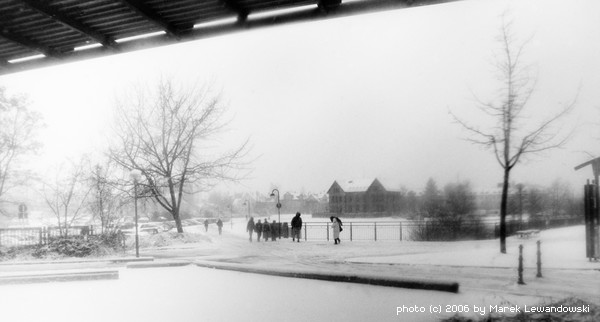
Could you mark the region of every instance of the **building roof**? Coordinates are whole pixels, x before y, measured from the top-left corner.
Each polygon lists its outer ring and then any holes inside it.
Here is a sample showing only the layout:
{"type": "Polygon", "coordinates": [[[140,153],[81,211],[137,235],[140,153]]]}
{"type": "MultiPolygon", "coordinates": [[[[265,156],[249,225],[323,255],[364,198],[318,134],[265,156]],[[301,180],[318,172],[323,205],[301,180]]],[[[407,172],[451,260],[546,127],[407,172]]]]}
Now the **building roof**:
{"type": "Polygon", "coordinates": [[[343,181],[345,180],[336,181],[340,187],[341,187],[344,192],[363,192],[367,191],[374,181],[375,180],[369,179],[352,179],[343,181]]]}
{"type": "Polygon", "coordinates": [[[56,63],[71,61],[158,46],[278,24],[336,17],[380,10],[397,9],[459,0],[366,0],[358,1],[322,0],[115,0],[0,0],[0,75],[56,63]],[[293,9],[282,13],[282,9],[293,9]]]}

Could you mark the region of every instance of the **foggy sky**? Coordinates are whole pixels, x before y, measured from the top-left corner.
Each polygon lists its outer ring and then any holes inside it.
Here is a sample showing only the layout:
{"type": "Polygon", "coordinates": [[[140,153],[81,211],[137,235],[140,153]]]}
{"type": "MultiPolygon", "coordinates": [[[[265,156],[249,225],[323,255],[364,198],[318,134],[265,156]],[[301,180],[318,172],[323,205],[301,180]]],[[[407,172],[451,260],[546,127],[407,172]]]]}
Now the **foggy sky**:
{"type": "Polygon", "coordinates": [[[508,8],[520,39],[532,38],[526,53],[527,61],[534,64],[538,81],[528,121],[539,122],[570,100],[577,98],[577,107],[563,122],[564,131],[575,127],[574,135],[565,148],[528,159],[514,169],[512,181],[547,185],[558,177],[567,180],[577,190],[591,174],[591,169],[573,171],[574,166],[600,154],[598,147],[600,112],[600,4],[592,0],[571,1],[540,0],[516,1],[492,0],[468,0],[457,2],[264,29],[45,68],[0,77],[0,83],[10,91],[29,94],[35,108],[44,114],[46,126],[43,130],[44,151],[32,163],[39,168],[68,156],[97,151],[105,145],[114,97],[135,83],[152,81],[163,75],[186,80],[212,82],[227,103],[232,121],[217,143],[229,147],[250,137],[254,172],[240,185],[227,185],[225,189],[269,192],[274,185],[284,191],[326,191],[334,180],[378,177],[391,188],[406,187],[420,192],[430,176],[440,185],[457,180],[469,180],[476,190],[494,188],[502,179],[501,169],[491,153],[464,140],[469,134],[451,121],[450,110],[476,124],[489,124],[484,116],[476,111],[473,93],[484,100],[490,99],[498,85],[492,64],[499,45],[495,39],[501,25],[500,15],[508,8]]]}

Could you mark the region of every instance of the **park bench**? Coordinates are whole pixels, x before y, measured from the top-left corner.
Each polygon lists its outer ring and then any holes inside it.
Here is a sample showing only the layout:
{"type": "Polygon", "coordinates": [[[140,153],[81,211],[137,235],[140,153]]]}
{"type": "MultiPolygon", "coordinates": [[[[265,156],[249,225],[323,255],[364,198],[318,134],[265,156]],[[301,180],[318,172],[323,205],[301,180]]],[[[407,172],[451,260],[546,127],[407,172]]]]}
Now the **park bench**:
{"type": "Polygon", "coordinates": [[[528,239],[533,236],[538,236],[540,231],[536,229],[532,229],[530,230],[521,230],[516,232],[517,236],[520,238],[524,239],[528,239]]]}

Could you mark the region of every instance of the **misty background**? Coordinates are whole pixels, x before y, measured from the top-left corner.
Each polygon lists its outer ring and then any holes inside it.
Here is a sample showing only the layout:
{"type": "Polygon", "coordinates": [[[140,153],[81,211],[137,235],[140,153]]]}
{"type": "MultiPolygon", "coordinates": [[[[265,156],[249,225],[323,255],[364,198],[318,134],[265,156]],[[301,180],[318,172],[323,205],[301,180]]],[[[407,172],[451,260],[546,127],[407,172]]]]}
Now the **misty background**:
{"type": "Polygon", "coordinates": [[[456,2],[269,28],[44,68],[0,77],[0,83],[11,93],[23,93],[29,96],[32,108],[43,114],[45,126],[41,131],[43,147],[39,155],[30,158],[31,166],[42,171],[68,158],[89,154],[99,158],[108,143],[115,98],[141,84],[152,84],[161,77],[169,77],[185,82],[210,83],[228,105],[228,128],[215,144],[229,147],[249,138],[252,149],[250,155],[252,174],[240,183],[218,186],[219,190],[269,193],[272,186],[284,191],[325,192],[335,180],[379,178],[390,189],[402,187],[420,192],[430,177],[440,184],[468,180],[475,191],[495,189],[502,179],[502,170],[491,153],[465,140],[469,134],[453,121],[450,111],[475,124],[485,124],[490,121],[476,109],[475,95],[484,101],[493,99],[498,85],[493,64],[496,52],[502,49],[496,38],[502,23],[501,16],[507,10],[520,40],[530,39],[524,58],[534,66],[537,83],[535,94],[530,103],[528,121],[540,122],[576,98],[576,109],[560,122],[563,131],[574,133],[565,147],[525,159],[512,173],[511,181],[546,186],[557,179],[567,181],[577,194],[592,170],[573,171],[573,167],[598,155],[600,105],[600,3],[593,1],[519,1],[485,0],[456,2]]]}

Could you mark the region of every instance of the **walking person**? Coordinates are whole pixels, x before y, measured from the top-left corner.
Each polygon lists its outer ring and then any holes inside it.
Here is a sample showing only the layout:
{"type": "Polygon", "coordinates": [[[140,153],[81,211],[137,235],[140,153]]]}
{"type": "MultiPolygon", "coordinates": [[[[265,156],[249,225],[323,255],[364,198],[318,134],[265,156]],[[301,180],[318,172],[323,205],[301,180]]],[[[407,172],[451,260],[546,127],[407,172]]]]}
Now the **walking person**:
{"type": "Polygon", "coordinates": [[[300,241],[300,233],[302,226],[302,221],[300,212],[297,212],[294,218],[292,219],[291,223],[292,231],[292,235],[293,241],[301,242],[300,241]]]}
{"type": "Polygon", "coordinates": [[[271,224],[271,240],[274,242],[279,234],[278,233],[279,230],[277,226],[277,223],[274,219],[273,222],[271,224]]]}
{"type": "Polygon", "coordinates": [[[250,218],[247,224],[247,231],[249,234],[249,241],[252,242],[252,235],[254,231],[255,227],[255,225],[253,217],[250,217],[250,218]]]}
{"type": "Polygon", "coordinates": [[[208,219],[205,219],[204,223],[205,229],[206,233],[207,232],[209,223],[208,219]]]}
{"type": "Polygon", "coordinates": [[[216,224],[217,224],[218,228],[219,235],[223,234],[222,233],[222,230],[223,224],[222,220],[219,218],[216,224]]]}
{"type": "Polygon", "coordinates": [[[255,226],[255,231],[257,234],[257,242],[260,242],[261,237],[262,233],[262,224],[260,219],[259,219],[255,226]]]}
{"type": "Polygon", "coordinates": [[[341,241],[339,237],[341,229],[341,221],[335,217],[331,216],[333,217],[330,217],[330,221],[332,222],[332,227],[334,240],[334,244],[338,244],[342,242],[341,241]]]}
{"type": "Polygon", "coordinates": [[[263,237],[266,243],[268,240],[270,236],[271,228],[269,223],[266,218],[262,227],[263,231],[263,237]]]}

